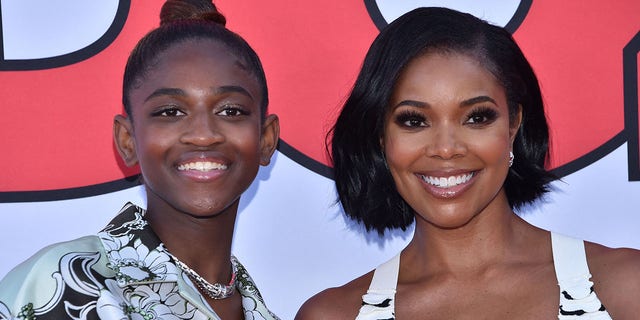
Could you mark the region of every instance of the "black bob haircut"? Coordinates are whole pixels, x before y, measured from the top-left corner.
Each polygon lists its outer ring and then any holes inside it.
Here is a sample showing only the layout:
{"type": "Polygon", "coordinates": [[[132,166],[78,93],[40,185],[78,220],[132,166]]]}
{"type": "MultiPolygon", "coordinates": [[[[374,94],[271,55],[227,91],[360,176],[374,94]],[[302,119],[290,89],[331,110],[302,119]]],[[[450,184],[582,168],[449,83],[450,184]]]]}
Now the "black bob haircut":
{"type": "Polygon", "coordinates": [[[511,121],[522,106],[522,123],[516,135],[513,148],[515,160],[507,175],[504,187],[510,206],[517,209],[538,199],[549,190],[549,183],[557,178],[544,168],[548,158],[549,133],[538,81],[530,65],[508,31],[468,14],[444,8],[416,8],[403,15],[386,27],[375,39],[368,51],[355,84],[333,128],[329,133],[336,186],[341,204],[348,216],[364,224],[367,230],[376,230],[382,235],[386,229],[400,228],[404,229],[413,222],[414,212],[397,191],[394,181],[386,165],[380,141],[384,133],[384,121],[396,81],[407,65],[415,58],[427,53],[456,53],[471,56],[493,75],[505,89],[511,121]]]}
{"type": "Polygon", "coordinates": [[[210,40],[218,42],[227,47],[230,53],[234,55],[243,63],[242,67],[255,77],[261,90],[261,97],[260,107],[262,119],[266,117],[268,102],[268,94],[266,78],[261,62],[256,53],[244,39],[225,27],[226,21],[225,17],[221,14],[210,0],[169,0],[163,5],[160,15],[161,22],[159,27],[146,34],[137,44],[129,56],[124,72],[122,102],[127,115],[131,116],[131,104],[129,99],[130,91],[139,86],[146,76],[148,72],[154,68],[160,55],[172,46],[191,40],[210,40]]]}

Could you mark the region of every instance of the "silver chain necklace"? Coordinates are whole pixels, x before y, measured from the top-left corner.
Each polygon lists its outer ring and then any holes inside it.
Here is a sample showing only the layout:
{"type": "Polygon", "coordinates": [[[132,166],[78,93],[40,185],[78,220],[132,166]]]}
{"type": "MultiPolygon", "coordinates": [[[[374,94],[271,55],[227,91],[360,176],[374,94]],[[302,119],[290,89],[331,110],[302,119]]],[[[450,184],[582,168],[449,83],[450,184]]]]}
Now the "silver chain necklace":
{"type": "Polygon", "coordinates": [[[231,281],[227,286],[220,283],[216,283],[212,284],[202,277],[196,272],[168,251],[166,251],[172,258],[175,262],[175,264],[193,280],[199,289],[209,297],[217,300],[224,299],[232,296],[236,288],[236,280],[237,266],[233,258],[231,259],[232,269],[231,281]]]}

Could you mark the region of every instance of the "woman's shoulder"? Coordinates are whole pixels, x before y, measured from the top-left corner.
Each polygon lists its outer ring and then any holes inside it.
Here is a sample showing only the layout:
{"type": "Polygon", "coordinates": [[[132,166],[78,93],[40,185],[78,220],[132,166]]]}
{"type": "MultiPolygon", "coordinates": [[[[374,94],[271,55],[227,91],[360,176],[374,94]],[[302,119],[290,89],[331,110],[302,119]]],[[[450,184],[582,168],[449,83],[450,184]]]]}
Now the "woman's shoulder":
{"type": "Polygon", "coordinates": [[[327,289],[315,295],[306,301],[299,310],[295,319],[299,320],[308,319],[355,319],[362,303],[362,297],[366,292],[369,287],[374,272],[372,271],[362,276],[357,278],[343,286],[327,289]]]}
{"type": "Polygon", "coordinates": [[[608,279],[620,279],[629,278],[628,281],[636,280],[640,283],[640,250],[628,248],[611,248],[595,243],[589,242],[585,242],[585,248],[588,260],[589,267],[592,273],[596,273],[608,279]]]}
{"type": "Polygon", "coordinates": [[[589,242],[585,242],[585,246],[589,267],[591,273],[595,291],[609,311],[613,318],[632,318],[640,314],[640,251],[635,249],[625,248],[611,248],[598,244],[589,242]]]}

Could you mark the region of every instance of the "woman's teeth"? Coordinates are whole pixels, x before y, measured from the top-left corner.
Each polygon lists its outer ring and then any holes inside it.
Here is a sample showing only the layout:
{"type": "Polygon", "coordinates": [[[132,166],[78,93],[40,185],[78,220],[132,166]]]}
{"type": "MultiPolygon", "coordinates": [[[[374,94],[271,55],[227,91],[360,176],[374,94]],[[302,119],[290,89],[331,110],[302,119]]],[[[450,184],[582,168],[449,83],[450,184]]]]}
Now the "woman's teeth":
{"type": "Polygon", "coordinates": [[[445,177],[439,177],[427,176],[421,175],[422,179],[427,183],[434,186],[442,188],[448,188],[456,186],[467,182],[473,177],[473,173],[470,173],[462,175],[445,177]]]}

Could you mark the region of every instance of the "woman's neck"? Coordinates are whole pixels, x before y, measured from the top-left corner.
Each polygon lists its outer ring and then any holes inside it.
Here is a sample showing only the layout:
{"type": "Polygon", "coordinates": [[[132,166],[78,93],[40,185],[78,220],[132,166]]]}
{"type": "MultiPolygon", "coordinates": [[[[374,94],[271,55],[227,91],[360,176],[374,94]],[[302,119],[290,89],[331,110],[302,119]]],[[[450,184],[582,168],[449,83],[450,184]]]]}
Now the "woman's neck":
{"type": "Polygon", "coordinates": [[[546,232],[528,224],[507,207],[479,214],[466,224],[458,228],[450,229],[439,228],[423,220],[416,221],[416,227],[413,239],[404,251],[402,258],[405,263],[414,265],[413,270],[422,270],[426,272],[479,273],[495,265],[507,263],[516,263],[531,256],[531,250],[538,250],[547,239],[546,232]]]}

